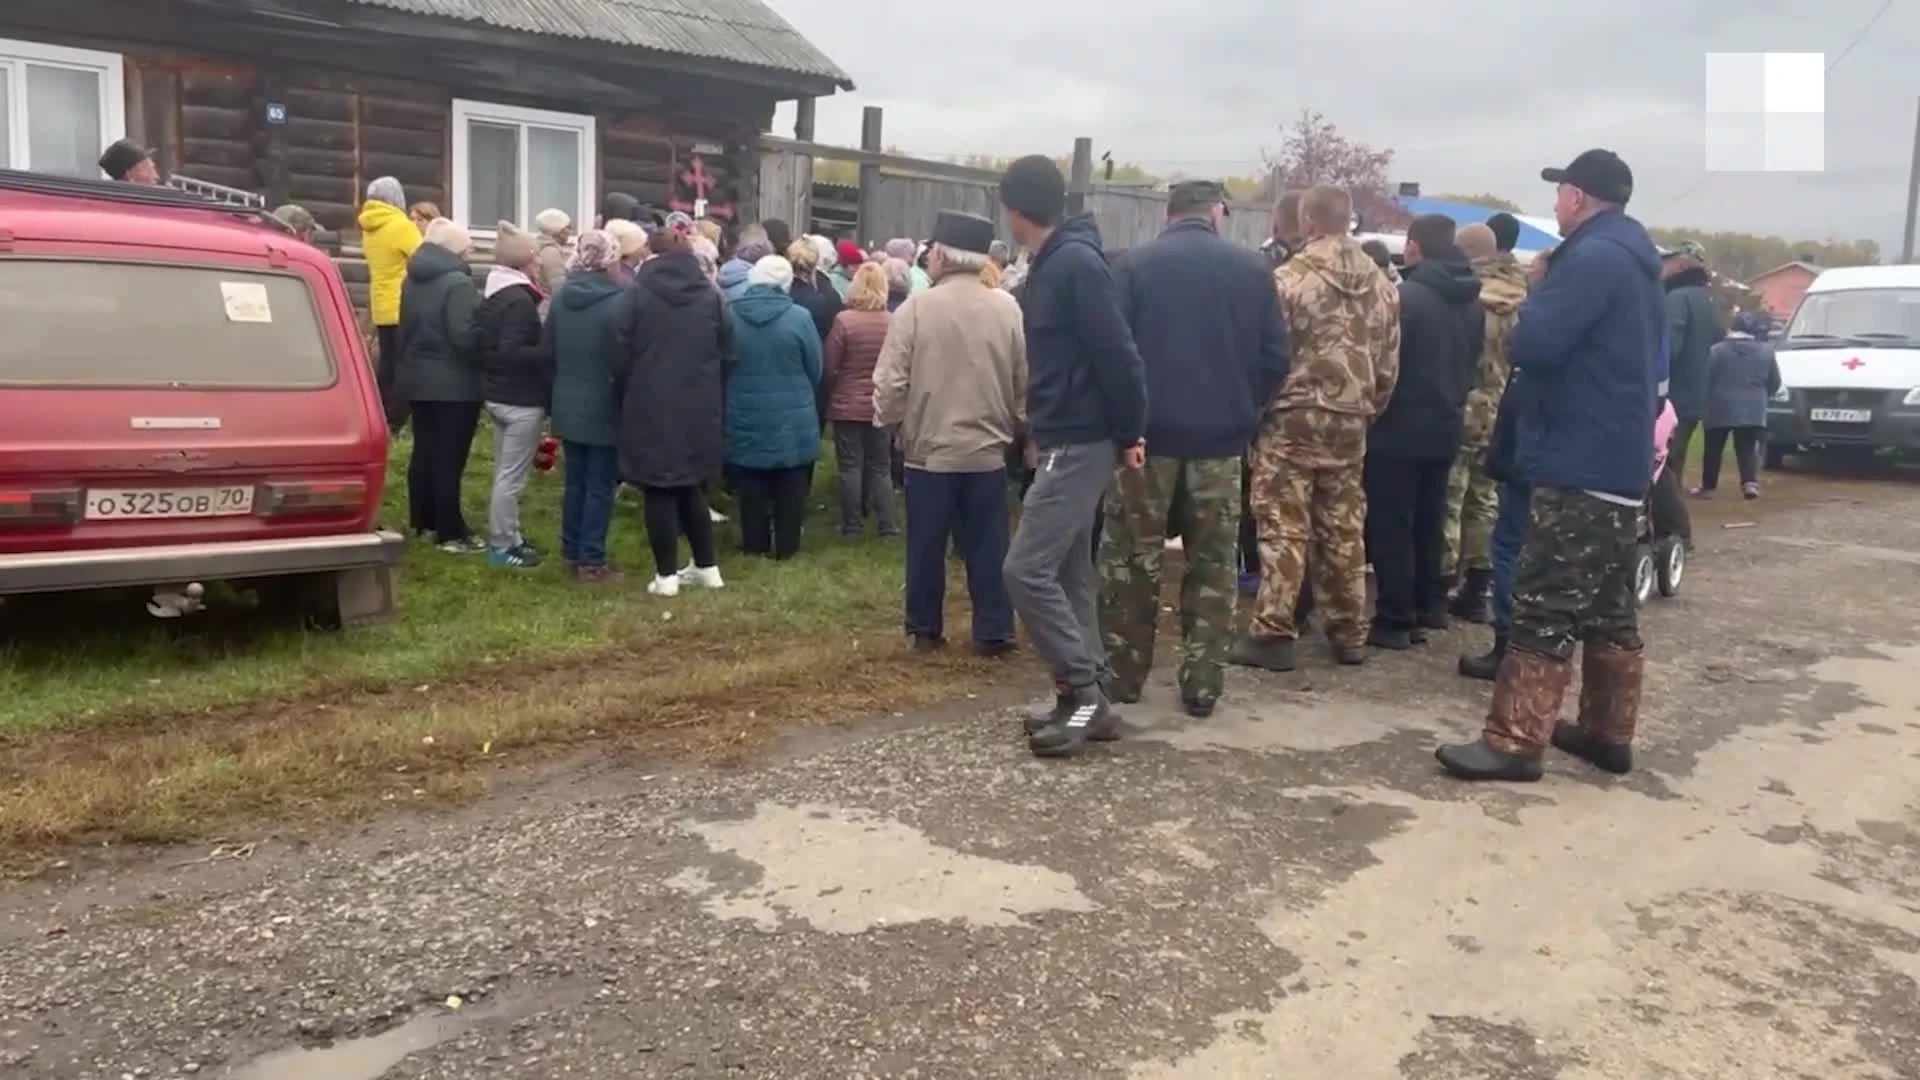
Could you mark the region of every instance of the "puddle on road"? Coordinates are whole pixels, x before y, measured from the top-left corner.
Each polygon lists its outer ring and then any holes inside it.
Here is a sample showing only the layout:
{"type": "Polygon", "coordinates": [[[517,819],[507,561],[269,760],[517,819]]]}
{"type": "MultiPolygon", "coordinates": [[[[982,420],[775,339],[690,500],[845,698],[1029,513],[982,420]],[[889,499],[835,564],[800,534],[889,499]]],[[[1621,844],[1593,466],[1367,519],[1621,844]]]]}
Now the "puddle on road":
{"type": "Polygon", "coordinates": [[[378,1080],[409,1056],[430,1050],[478,1028],[506,1024],[587,1000],[587,991],[577,990],[501,999],[458,1010],[442,1010],[414,1018],[381,1034],[339,1041],[330,1046],[315,1048],[298,1047],[270,1053],[227,1072],[227,1080],[378,1080]]]}

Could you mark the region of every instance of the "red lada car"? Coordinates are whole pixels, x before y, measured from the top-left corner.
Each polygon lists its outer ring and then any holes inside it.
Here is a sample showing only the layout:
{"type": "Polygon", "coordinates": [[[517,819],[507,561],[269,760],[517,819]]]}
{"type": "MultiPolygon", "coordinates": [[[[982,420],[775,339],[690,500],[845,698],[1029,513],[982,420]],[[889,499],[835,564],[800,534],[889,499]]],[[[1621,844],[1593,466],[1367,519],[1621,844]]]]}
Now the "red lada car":
{"type": "Polygon", "coordinates": [[[380,618],[393,611],[392,569],[405,549],[403,537],[374,527],[386,474],[387,434],[374,377],[344,284],[330,259],[257,214],[170,189],[0,170],[0,595],[94,589],[152,588],[154,615],[190,614],[210,581],[242,581],[297,601],[317,621],[338,626],[380,618]]]}

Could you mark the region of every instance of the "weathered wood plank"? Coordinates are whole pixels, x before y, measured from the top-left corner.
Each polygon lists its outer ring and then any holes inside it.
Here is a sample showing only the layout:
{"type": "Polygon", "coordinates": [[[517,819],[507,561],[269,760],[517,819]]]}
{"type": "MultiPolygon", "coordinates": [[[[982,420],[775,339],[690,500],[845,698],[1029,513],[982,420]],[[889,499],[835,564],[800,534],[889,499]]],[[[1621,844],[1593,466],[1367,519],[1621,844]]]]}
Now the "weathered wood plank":
{"type": "Polygon", "coordinates": [[[438,133],[447,130],[451,113],[451,95],[436,102],[410,102],[368,95],[362,98],[361,121],[365,125],[438,133]]]}
{"type": "Polygon", "coordinates": [[[355,96],[351,92],[329,89],[320,89],[304,86],[288,86],[283,92],[288,112],[290,128],[295,120],[351,123],[356,106],[355,96]]]}

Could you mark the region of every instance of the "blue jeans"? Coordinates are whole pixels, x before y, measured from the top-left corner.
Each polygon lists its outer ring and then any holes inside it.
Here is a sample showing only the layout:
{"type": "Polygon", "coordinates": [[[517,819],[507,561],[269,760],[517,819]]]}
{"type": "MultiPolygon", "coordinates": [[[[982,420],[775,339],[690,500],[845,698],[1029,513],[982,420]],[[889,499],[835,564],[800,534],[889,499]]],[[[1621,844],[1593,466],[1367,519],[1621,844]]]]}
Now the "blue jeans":
{"type": "Polygon", "coordinates": [[[1015,640],[1015,619],[1002,571],[1009,543],[1005,469],[963,473],[937,473],[909,467],[904,474],[906,493],[906,631],[924,637],[940,639],[944,635],[943,615],[949,538],[965,562],[973,618],[972,635],[977,645],[998,645],[1015,640]]]}
{"type": "Polygon", "coordinates": [[[578,566],[599,567],[607,564],[606,544],[619,477],[617,448],[611,446],[599,446],[566,441],[564,445],[564,489],[561,525],[561,552],[563,560],[578,566]]]}
{"type": "Polygon", "coordinates": [[[1507,633],[1511,627],[1513,610],[1513,584],[1519,556],[1528,530],[1530,510],[1530,491],[1526,486],[1502,481],[1498,494],[1498,506],[1490,542],[1490,555],[1492,579],[1492,625],[1496,633],[1507,633]]]}

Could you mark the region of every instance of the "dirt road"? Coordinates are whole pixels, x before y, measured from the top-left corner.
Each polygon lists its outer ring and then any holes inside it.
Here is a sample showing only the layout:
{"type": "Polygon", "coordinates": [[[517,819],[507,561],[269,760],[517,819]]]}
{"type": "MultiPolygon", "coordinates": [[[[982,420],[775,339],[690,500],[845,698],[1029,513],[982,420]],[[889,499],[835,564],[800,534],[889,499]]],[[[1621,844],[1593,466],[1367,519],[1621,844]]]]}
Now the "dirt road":
{"type": "Polygon", "coordinates": [[[1465,787],[1437,775],[1432,746],[1476,729],[1487,691],[1452,675],[1454,653],[1483,639],[1475,628],[1352,671],[1314,663],[1293,677],[1234,677],[1227,705],[1204,724],[1177,717],[1164,684],[1127,716],[1145,732],[1079,763],[1031,761],[1007,711],[972,703],[791,746],[763,765],[729,772],[606,769],[570,775],[460,813],[314,842],[178,853],[145,866],[47,879],[0,893],[0,1075],[64,1080],[195,1075],[261,1080],[409,1078],[868,1077],[1182,1080],[1211,1077],[1545,1080],[1920,1077],[1920,500],[1912,483],[1826,483],[1751,528],[1723,529],[1743,508],[1705,514],[1683,595],[1649,607],[1650,677],[1640,774],[1617,782],[1557,756],[1544,783],[1522,788],[1465,787]]]}

